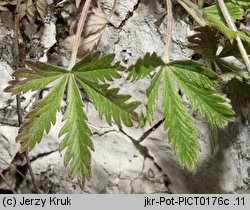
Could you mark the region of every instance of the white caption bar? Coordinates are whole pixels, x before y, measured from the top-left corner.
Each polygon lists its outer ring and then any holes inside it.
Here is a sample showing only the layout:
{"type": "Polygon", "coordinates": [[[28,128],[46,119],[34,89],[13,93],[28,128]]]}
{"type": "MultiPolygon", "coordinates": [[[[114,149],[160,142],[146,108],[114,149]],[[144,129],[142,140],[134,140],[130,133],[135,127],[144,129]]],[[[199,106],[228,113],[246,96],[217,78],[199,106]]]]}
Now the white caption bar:
{"type": "Polygon", "coordinates": [[[207,209],[212,210],[225,209],[229,210],[242,209],[240,210],[250,209],[250,195],[236,194],[229,194],[223,195],[219,194],[215,195],[196,195],[192,194],[178,195],[161,194],[149,195],[97,195],[80,194],[76,195],[0,195],[0,209],[13,209],[24,210],[33,209],[31,210],[40,209],[52,210],[55,209],[72,209],[76,210],[81,209],[98,210],[102,209],[115,210],[134,210],[141,210],[168,209],[172,210],[185,209],[207,209]]]}

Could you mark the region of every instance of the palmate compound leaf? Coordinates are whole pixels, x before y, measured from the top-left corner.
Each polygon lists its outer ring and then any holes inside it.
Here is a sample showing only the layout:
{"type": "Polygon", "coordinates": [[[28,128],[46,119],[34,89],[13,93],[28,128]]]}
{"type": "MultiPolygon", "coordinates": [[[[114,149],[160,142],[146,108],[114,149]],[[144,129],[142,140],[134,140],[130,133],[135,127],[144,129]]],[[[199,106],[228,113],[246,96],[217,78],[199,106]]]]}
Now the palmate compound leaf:
{"type": "MultiPolygon", "coordinates": [[[[233,112],[228,100],[223,95],[219,94],[218,87],[218,76],[213,71],[194,61],[187,60],[185,61],[175,61],[170,63],[157,66],[156,67],[161,67],[159,71],[152,80],[147,92],[148,99],[146,105],[146,112],[147,110],[146,120],[151,123],[155,103],[158,96],[158,92],[159,86],[163,76],[163,116],[166,122],[163,128],[168,129],[168,138],[172,143],[172,147],[178,157],[180,164],[185,166],[190,170],[194,170],[197,162],[200,158],[199,155],[198,132],[194,126],[194,118],[189,113],[177,91],[172,79],[176,80],[181,89],[188,97],[192,105],[194,110],[199,112],[203,117],[207,117],[210,123],[216,126],[222,127],[226,125],[227,122],[233,120],[233,112]]],[[[136,78],[140,78],[140,74],[136,71],[129,73],[136,78]]],[[[140,68],[144,69],[143,62],[144,58],[140,60],[140,68]]],[[[144,68],[151,65],[147,61],[144,68]]]]}
{"type": "Polygon", "coordinates": [[[190,43],[188,46],[191,49],[200,54],[207,60],[211,62],[216,56],[217,50],[218,52],[218,47],[220,43],[219,32],[218,30],[210,26],[206,26],[202,27],[198,27],[194,28],[194,32],[197,32],[192,35],[187,37],[187,38],[190,43]]]}
{"type": "Polygon", "coordinates": [[[119,78],[121,77],[118,71],[123,71],[125,68],[118,62],[113,65],[112,66],[113,59],[114,61],[115,54],[109,54],[105,56],[101,57],[100,56],[100,52],[96,52],[86,56],[81,60],[72,68],[72,72],[77,74],[83,77],[88,77],[91,79],[101,80],[103,82],[107,81],[111,81],[115,78],[119,78]]]}
{"type": "Polygon", "coordinates": [[[39,62],[25,61],[30,69],[19,69],[13,74],[18,80],[11,81],[9,86],[5,91],[16,94],[45,87],[49,83],[58,79],[58,83],[47,96],[35,104],[32,111],[28,113],[17,137],[17,141],[21,141],[22,151],[27,150],[31,150],[36,144],[40,142],[45,131],[48,133],[52,124],[56,123],[56,112],[60,107],[60,103],[64,93],[67,82],[69,80],[67,103],[67,109],[63,119],[66,122],[58,135],[64,137],[60,146],[60,151],[66,149],[64,160],[65,165],[69,167],[69,177],[72,179],[77,177],[80,185],[83,189],[84,182],[91,177],[91,165],[90,150],[93,150],[93,144],[90,138],[91,132],[86,123],[87,117],[83,110],[83,105],[79,89],[76,83],[76,77],[86,90],[85,90],[92,98],[95,105],[99,110],[101,117],[104,113],[108,122],[111,125],[111,117],[120,127],[122,122],[126,125],[131,126],[138,117],[134,110],[140,104],[137,102],[126,103],[130,96],[118,94],[118,89],[108,89],[108,84],[98,84],[98,80],[105,81],[120,77],[117,71],[125,69],[118,63],[111,65],[114,58],[113,54],[102,57],[99,57],[100,53],[94,53],[87,56],[73,67],[73,70],[69,71],[47,64],[39,62]]]}
{"type": "Polygon", "coordinates": [[[73,75],[71,75],[69,79],[68,93],[67,104],[67,109],[63,119],[67,121],[59,133],[59,137],[65,135],[61,144],[60,145],[60,151],[67,149],[64,158],[64,163],[66,167],[69,166],[69,179],[74,179],[77,175],[78,182],[83,189],[85,180],[91,178],[91,160],[90,149],[93,150],[93,144],[90,138],[91,132],[86,123],[87,117],[83,110],[83,105],[81,97],[80,92],[77,85],[73,75]]]}
{"type": "Polygon", "coordinates": [[[22,92],[25,93],[29,91],[30,90],[37,90],[37,89],[46,87],[47,85],[60,77],[67,72],[66,70],[58,67],[47,64],[40,62],[28,61],[28,60],[24,63],[31,69],[19,69],[15,71],[12,75],[12,76],[16,78],[16,80],[12,80],[8,83],[11,84],[3,91],[8,92],[12,92],[12,94],[17,94],[22,92]]]}
{"type": "Polygon", "coordinates": [[[121,121],[127,126],[129,127],[133,125],[133,121],[138,121],[138,116],[136,112],[134,111],[140,104],[140,102],[134,101],[136,102],[125,103],[132,97],[128,95],[118,94],[119,90],[118,88],[114,88],[110,89],[108,84],[97,84],[90,80],[80,76],[77,76],[78,79],[81,85],[87,93],[92,99],[96,109],[98,109],[101,118],[104,114],[106,119],[106,120],[111,126],[112,122],[112,118],[118,126],[121,126],[121,121]]]}
{"type": "MultiPolygon", "coordinates": [[[[225,59],[227,57],[232,56],[240,60],[241,60],[241,55],[235,41],[232,43],[228,40],[224,43],[222,43],[218,35],[219,31],[212,27],[206,26],[204,27],[198,27],[194,29],[197,33],[194,34],[188,37],[188,41],[191,43],[188,47],[198,53],[202,55],[204,59],[208,61],[215,69],[222,73],[223,80],[229,80],[235,77],[240,80],[249,78],[248,72],[225,59]],[[218,53],[217,53],[221,47],[223,49],[218,53]]],[[[250,45],[246,42],[242,42],[248,54],[250,54],[250,45]]]]}

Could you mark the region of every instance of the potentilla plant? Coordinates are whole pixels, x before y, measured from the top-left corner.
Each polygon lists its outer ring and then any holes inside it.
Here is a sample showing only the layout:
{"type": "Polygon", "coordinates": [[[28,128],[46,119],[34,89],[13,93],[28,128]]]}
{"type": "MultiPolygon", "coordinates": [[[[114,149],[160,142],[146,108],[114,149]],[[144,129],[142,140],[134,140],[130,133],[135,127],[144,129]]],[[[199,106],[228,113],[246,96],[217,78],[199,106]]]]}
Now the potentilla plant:
{"type": "MultiPolygon", "coordinates": [[[[91,137],[91,131],[87,123],[88,118],[83,109],[80,86],[87,93],[99,113],[100,117],[104,116],[108,124],[114,123],[119,126],[132,126],[135,122],[143,126],[147,123],[151,123],[154,117],[154,107],[158,97],[159,87],[163,85],[162,117],[164,121],[164,128],[168,134],[168,139],[171,143],[172,148],[178,158],[180,165],[191,171],[195,171],[197,164],[200,160],[199,132],[194,125],[195,119],[191,113],[196,112],[210,123],[212,129],[223,128],[230,122],[234,121],[234,112],[228,98],[221,90],[221,84],[228,86],[233,95],[237,97],[243,107],[249,107],[250,101],[249,91],[250,89],[249,78],[250,64],[249,66],[250,40],[249,34],[239,31],[234,22],[244,20],[244,14],[250,10],[250,1],[220,0],[210,4],[206,1],[177,0],[194,19],[198,25],[193,36],[188,37],[189,47],[204,58],[202,63],[191,60],[180,60],[170,61],[172,30],[173,23],[172,0],[166,0],[167,12],[167,34],[165,50],[162,56],[155,53],[147,53],[144,57],[140,58],[126,70],[119,62],[114,63],[115,53],[101,56],[99,52],[91,52],[77,62],[77,54],[79,47],[86,51],[92,51],[96,46],[107,23],[109,16],[102,12],[101,7],[97,5],[95,1],[88,0],[81,2],[76,0],[76,6],[82,9],[76,32],[67,40],[74,40],[69,68],[67,69],[36,61],[24,61],[26,67],[17,69],[13,74],[13,79],[5,90],[15,95],[44,88],[52,82],[58,82],[48,95],[36,103],[31,111],[27,114],[16,139],[21,143],[21,151],[28,151],[34,148],[42,139],[44,132],[49,132],[52,124],[56,124],[56,116],[67,86],[67,109],[63,117],[65,123],[58,135],[63,138],[59,148],[61,152],[65,148],[64,162],[71,180],[77,177],[79,185],[83,188],[85,181],[91,179],[91,150],[95,151],[91,137]],[[147,100],[146,105],[139,102],[127,102],[131,97],[127,95],[119,94],[119,88],[110,88],[108,82],[121,78],[120,71],[126,71],[131,82],[144,78],[156,70],[157,70],[146,92],[147,100]],[[233,56],[244,64],[246,68],[240,68],[229,63],[223,58],[233,56]],[[189,109],[185,104],[179,92],[185,95],[191,105],[189,109]],[[138,115],[136,111],[140,105],[143,111],[138,115]]],[[[250,119],[250,111],[241,114],[250,119]]]]}

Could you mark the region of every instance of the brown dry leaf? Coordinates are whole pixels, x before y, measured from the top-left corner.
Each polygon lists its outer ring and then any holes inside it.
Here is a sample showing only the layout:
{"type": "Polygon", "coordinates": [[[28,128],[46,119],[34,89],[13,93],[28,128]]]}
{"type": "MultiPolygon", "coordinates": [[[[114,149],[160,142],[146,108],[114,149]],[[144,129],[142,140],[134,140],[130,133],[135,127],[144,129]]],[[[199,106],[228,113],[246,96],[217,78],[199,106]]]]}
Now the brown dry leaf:
{"type": "Polygon", "coordinates": [[[41,18],[43,19],[46,13],[47,4],[47,0],[36,0],[36,8],[41,18]]]}
{"type": "Polygon", "coordinates": [[[80,5],[82,0],[75,0],[76,9],[77,7],[78,9],[80,5]]]}
{"type": "Polygon", "coordinates": [[[36,9],[34,5],[32,0],[27,0],[26,7],[26,15],[29,22],[33,22],[32,21],[35,15],[36,9]]]}
{"type": "Polygon", "coordinates": [[[6,7],[9,5],[15,5],[16,4],[16,0],[2,0],[4,1],[0,1],[0,11],[8,11],[10,10],[6,7]]]}
{"type": "MultiPolygon", "coordinates": [[[[82,52],[89,52],[93,51],[96,47],[106,26],[108,22],[108,18],[106,14],[102,11],[100,7],[96,7],[98,8],[92,8],[91,12],[89,12],[87,20],[85,26],[83,34],[81,38],[81,40],[79,50],[82,52]]],[[[63,47],[68,51],[72,51],[73,45],[72,47],[72,42],[73,44],[75,38],[75,34],[73,34],[65,39],[62,44],[63,47]]]]}
{"type": "Polygon", "coordinates": [[[19,11],[20,13],[20,17],[23,18],[26,16],[29,22],[32,22],[34,19],[36,15],[36,10],[40,16],[41,19],[43,19],[45,15],[47,6],[47,0],[23,0],[23,2],[20,7],[19,11]]]}
{"type": "MultiPolygon", "coordinates": [[[[26,17],[29,22],[32,22],[36,15],[36,11],[37,11],[41,19],[43,19],[45,15],[47,6],[47,0],[20,0],[20,4],[19,11],[20,19],[22,19],[26,17]]],[[[0,2],[0,11],[8,11],[7,5],[16,5],[16,0],[5,0],[0,2]]]]}
{"type": "Polygon", "coordinates": [[[96,7],[98,8],[93,8],[89,15],[85,26],[84,33],[84,37],[83,41],[80,46],[82,51],[92,51],[97,45],[101,37],[108,22],[108,18],[106,14],[104,13],[100,7],[96,7]]]}
{"type": "Polygon", "coordinates": [[[0,5],[0,11],[8,11],[8,8],[3,6],[4,5],[0,5]]]}

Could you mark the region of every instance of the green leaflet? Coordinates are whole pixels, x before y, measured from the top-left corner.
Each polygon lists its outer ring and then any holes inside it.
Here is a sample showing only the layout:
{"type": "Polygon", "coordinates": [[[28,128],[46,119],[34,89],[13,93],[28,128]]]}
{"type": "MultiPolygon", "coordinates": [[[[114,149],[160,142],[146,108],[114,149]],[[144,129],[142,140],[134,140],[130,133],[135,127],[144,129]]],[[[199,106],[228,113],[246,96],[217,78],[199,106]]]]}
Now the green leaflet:
{"type": "MultiPolygon", "coordinates": [[[[212,6],[204,8],[202,10],[204,16],[209,23],[215,27],[231,40],[232,40],[237,37],[237,33],[227,27],[222,13],[220,10],[219,6],[217,4],[212,6]]],[[[244,12],[243,8],[231,2],[226,2],[228,3],[225,3],[231,16],[234,20],[239,20],[243,19],[244,13],[244,12]]],[[[239,34],[241,38],[245,39],[243,34],[239,34]]]]}
{"type": "MultiPolygon", "coordinates": [[[[225,2],[225,4],[230,14],[234,21],[243,19],[244,13],[244,11],[241,6],[239,6],[231,2],[225,2]]],[[[210,6],[202,9],[203,12],[207,14],[209,14],[216,18],[219,21],[224,22],[224,18],[222,13],[218,5],[219,4],[215,4],[215,5],[210,6]]]]}
{"type": "MultiPolygon", "coordinates": [[[[193,79],[191,75],[190,74],[191,78],[188,78],[196,82],[201,85],[201,83],[204,83],[204,81],[203,81],[205,78],[206,77],[212,81],[209,81],[213,83],[214,80],[218,80],[219,78],[217,74],[212,70],[206,67],[200,63],[192,60],[177,60],[175,61],[171,62],[167,65],[170,66],[174,66],[175,68],[179,68],[188,70],[192,75],[193,72],[193,79]],[[196,74],[198,73],[199,75],[196,74]],[[200,77],[202,78],[199,78],[200,77]]],[[[205,83],[208,83],[207,79],[205,83]]]]}
{"type": "Polygon", "coordinates": [[[128,79],[137,80],[138,80],[145,77],[152,71],[156,68],[162,65],[164,65],[164,63],[160,57],[155,53],[152,54],[148,53],[142,58],[139,58],[135,64],[130,66],[128,69],[128,79]]]}
{"type": "Polygon", "coordinates": [[[147,112],[146,119],[148,122],[151,122],[153,117],[154,107],[156,100],[158,97],[158,91],[162,76],[163,68],[161,68],[161,69],[154,77],[151,82],[149,87],[146,92],[148,98],[147,101],[146,108],[147,112]]]}
{"type": "Polygon", "coordinates": [[[114,61],[115,54],[111,54],[101,57],[99,52],[94,53],[86,56],[80,61],[72,68],[72,72],[76,73],[81,76],[84,77],[92,79],[98,79],[102,81],[102,82],[106,82],[104,80],[111,81],[115,78],[119,78],[121,77],[119,73],[116,71],[123,71],[124,67],[121,66],[119,62],[118,62],[113,65],[110,64],[114,61]]]}
{"type": "Polygon", "coordinates": [[[19,69],[15,71],[15,72],[11,75],[17,79],[17,80],[13,80],[8,83],[11,85],[4,90],[6,92],[12,92],[13,95],[16,94],[23,92],[24,93],[28,92],[30,90],[36,90],[40,88],[44,88],[46,86],[50,83],[62,76],[63,74],[67,73],[67,71],[58,67],[43,63],[36,61],[38,62],[29,61],[25,61],[25,63],[32,69],[19,69]],[[20,80],[18,79],[25,78],[24,80],[20,80]]]}
{"type": "MultiPolygon", "coordinates": [[[[169,64],[170,68],[183,92],[185,93],[191,103],[194,110],[199,112],[202,118],[206,116],[210,123],[218,126],[219,127],[224,127],[228,121],[233,121],[233,113],[231,105],[228,104],[229,100],[225,98],[226,97],[221,95],[216,91],[217,83],[212,79],[216,79],[216,77],[212,78],[207,77],[211,72],[211,70],[204,68],[203,71],[198,72],[190,71],[191,68],[185,68],[185,64],[182,68],[180,65],[175,65],[175,61],[169,64]],[[206,69],[209,73],[205,73],[206,69]]],[[[192,67],[197,69],[199,68],[195,67],[195,62],[192,67]]]]}
{"type": "Polygon", "coordinates": [[[211,25],[215,27],[222,33],[230,39],[231,41],[236,38],[237,34],[236,32],[230,29],[226,26],[224,22],[219,19],[211,14],[204,12],[204,15],[207,20],[211,25]]]}
{"type": "Polygon", "coordinates": [[[61,80],[46,97],[41,100],[35,105],[33,110],[26,115],[24,123],[19,130],[19,134],[16,139],[18,141],[21,143],[21,151],[29,150],[33,149],[36,144],[40,142],[43,136],[45,129],[48,134],[51,124],[55,124],[56,120],[56,111],[60,108],[60,104],[64,91],[66,84],[67,78],[65,75],[61,80]]]}
{"type": "Polygon", "coordinates": [[[231,2],[233,2],[235,4],[240,6],[247,11],[249,11],[250,9],[250,1],[248,0],[231,0],[231,2]]]}
{"type": "Polygon", "coordinates": [[[83,110],[83,105],[79,90],[73,75],[70,76],[68,89],[67,108],[66,112],[62,120],[66,120],[66,123],[60,131],[59,136],[65,135],[61,144],[60,145],[60,152],[66,148],[67,148],[64,159],[65,166],[69,166],[69,175],[70,179],[74,179],[77,175],[78,181],[82,189],[84,187],[85,179],[90,179],[91,175],[91,158],[90,154],[89,149],[93,150],[93,144],[90,138],[91,132],[86,123],[87,118],[83,110]]]}
{"type": "Polygon", "coordinates": [[[198,87],[210,89],[215,90],[218,86],[217,81],[218,83],[219,78],[213,71],[201,65],[200,63],[193,61],[189,60],[191,61],[178,61],[170,62],[168,65],[171,69],[176,77],[180,78],[180,79],[185,81],[186,83],[194,85],[198,87]]]}
{"type": "Polygon", "coordinates": [[[132,126],[133,124],[132,120],[138,121],[138,116],[136,112],[134,111],[140,104],[140,102],[136,102],[126,103],[126,101],[130,99],[130,95],[119,95],[118,93],[119,89],[116,88],[110,89],[108,84],[98,84],[94,83],[91,81],[82,77],[78,77],[80,83],[87,93],[92,99],[95,106],[98,110],[101,118],[104,114],[106,118],[106,120],[111,126],[111,122],[112,118],[118,126],[121,126],[121,120],[123,121],[126,126],[132,126]]]}
{"type": "Polygon", "coordinates": [[[181,99],[173,85],[172,81],[169,75],[168,68],[164,73],[163,98],[164,96],[163,105],[163,116],[165,117],[165,121],[164,128],[168,130],[168,139],[171,141],[173,150],[174,150],[178,157],[179,162],[182,166],[186,166],[190,170],[194,170],[196,166],[196,162],[200,159],[199,152],[200,147],[197,140],[198,136],[198,130],[193,126],[194,120],[195,122],[194,118],[189,115],[187,108],[183,104],[181,99]]]}

